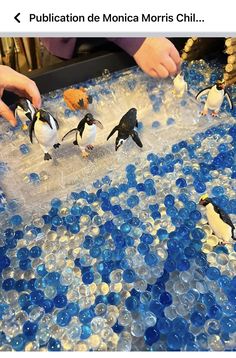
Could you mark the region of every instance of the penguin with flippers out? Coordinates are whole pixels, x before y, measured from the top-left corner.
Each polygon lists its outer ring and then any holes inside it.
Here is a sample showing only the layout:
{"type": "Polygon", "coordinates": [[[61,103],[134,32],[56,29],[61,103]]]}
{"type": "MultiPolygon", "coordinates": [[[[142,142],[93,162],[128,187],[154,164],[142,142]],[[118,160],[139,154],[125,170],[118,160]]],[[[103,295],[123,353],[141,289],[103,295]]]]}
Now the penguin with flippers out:
{"type": "Polygon", "coordinates": [[[207,115],[209,109],[212,110],[212,116],[217,116],[218,114],[224,99],[225,96],[229,104],[231,111],[233,108],[233,103],[231,98],[229,94],[225,88],[225,84],[224,80],[218,80],[214,86],[208,87],[202,90],[196,95],[196,99],[199,100],[202,96],[207,95],[207,98],[204,107],[203,111],[200,113],[203,115],[207,115]]]}
{"type": "Polygon", "coordinates": [[[57,149],[61,145],[58,141],[57,130],[58,132],[59,126],[57,120],[48,112],[42,109],[40,109],[35,113],[34,117],[29,126],[29,135],[32,144],[33,142],[33,134],[44,152],[44,160],[48,160],[52,159],[51,155],[49,154],[49,150],[53,148],[57,149]]]}
{"type": "Polygon", "coordinates": [[[117,131],[118,131],[118,133],[115,144],[115,150],[117,151],[120,146],[127,140],[130,135],[134,141],[139,147],[143,147],[142,143],[136,130],[135,131],[135,127],[138,128],[137,114],[137,110],[135,108],[131,108],[121,119],[118,125],[117,126],[113,128],[111,132],[107,138],[108,141],[112,135],[117,131]]]}
{"type": "Polygon", "coordinates": [[[93,145],[95,141],[97,131],[97,127],[103,130],[103,126],[101,122],[95,119],[91,113],[87,113],[79,123],[77,127],[72,129],[63,136],[62,141],[69,135],[75,132],[75,139],[73,142],[74,145],[79,145],[80,148],[82,152],[82,156],[84,157],[88,157],[89,156],[89,152],[87,151],[91,151],[94,147],[93,145]]]}
{"type": "Polygon", "coordinates": [[[212,199],[208,197],[207,193],[206,195],[201,196],[199,203],[201,205],[206,208],[206,215],[210,226],[215,235],[221,240],[222,244],[228,244],[233,243],[229,241],[231,240],[236,240],[234,233],[235,227],[230,218],[228,214],[221,208],[214,204],[212,199]]]}
{"type": "Polygon", "coordinates": [[[26,122],[31,121],[32,121],[36,112],[36,109],[29,99],[25,98],[20,98],[15,104],[15,117],[20,119],[23,125],[22,124],[22,129],[27,131],[28,127],[26,123],[26,122]]]}

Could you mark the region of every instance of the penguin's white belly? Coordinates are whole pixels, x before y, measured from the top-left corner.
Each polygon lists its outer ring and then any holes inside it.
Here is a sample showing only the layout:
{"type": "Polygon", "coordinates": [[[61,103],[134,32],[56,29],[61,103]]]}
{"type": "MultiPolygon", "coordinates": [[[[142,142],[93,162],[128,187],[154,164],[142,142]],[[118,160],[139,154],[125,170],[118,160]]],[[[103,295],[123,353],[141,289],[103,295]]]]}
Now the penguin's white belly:
{"type": "Polygon", "coordinates": [[[52,128],[46,123],[43,122],[39,120],[35,122],[34,131],[35,136],[39,143],[41,145],[48,149],[50,149],[55,144],[58,142],[57,139],[57,130],[56,125],[54,121],[51,123],[52,127],[52,128]]]}
{"type": "Polygon", "coordinates": [[[214,88],[212,88],[209,93],[207,99],[206,103],[207,107],[211,110],[219,110],[222,104],[224,97],[224,91],[219,91],[214,88]]]}
{"type": "Polygon", "coordinates": [[[209,225],[210,225],[215,235],[220,239],[225,241],[229,241],[232,237],[232,228],[226,223],[221,219],[219,214],[215,212],[214,208],[212,204],[208,204],[206,208],[206,213],[209,225]]]}
{"type": "Polygon", "coordinates": [[[82,148],[88,146],[86,145],[91,145],[95,142],[96,134],[97,128],[96,130],[96,125],[92,124],[94,125],[88,126],[86,126],[83,132],[82,137],[82,139],[79,134],[78,132],[77,138],[79,146],[82,147],[82,148]]]}

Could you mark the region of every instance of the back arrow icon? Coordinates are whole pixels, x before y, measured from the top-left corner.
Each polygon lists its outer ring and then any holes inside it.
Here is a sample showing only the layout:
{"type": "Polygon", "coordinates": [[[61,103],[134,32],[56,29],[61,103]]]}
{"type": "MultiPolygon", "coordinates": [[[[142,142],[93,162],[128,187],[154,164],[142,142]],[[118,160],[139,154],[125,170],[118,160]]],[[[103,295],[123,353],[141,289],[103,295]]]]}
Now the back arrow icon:
{"type": "Polygon", "coordinates": [[[20,22],[20,20],[18,18],[20,14],[19,12],[17,15],[16,14],[14,18],[19,24],[20,22]]]}

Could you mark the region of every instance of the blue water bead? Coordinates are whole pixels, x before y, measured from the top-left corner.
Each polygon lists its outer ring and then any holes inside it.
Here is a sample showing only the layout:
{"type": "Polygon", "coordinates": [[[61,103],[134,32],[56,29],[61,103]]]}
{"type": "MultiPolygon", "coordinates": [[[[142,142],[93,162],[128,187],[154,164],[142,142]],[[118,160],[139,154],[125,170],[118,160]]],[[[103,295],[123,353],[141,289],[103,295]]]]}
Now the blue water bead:
{"type": "Polygon", "coordinates": [[[153,243],[154,239],[154,238],[151,234],[143,233],[141,237],[140,236],[140,241],[149,245],[153,243]]]}
{"type": "Polygon", "coordinates": [[[189,215],[190,219],[196,222],[200,220],[202,217],[201,212],[197,210],[192,210],[194,211],[191,211],[189,215]]]}
{"type": "Polygon", "coordinates": [[[26,343],[26,339],[23,334],[20,334],[12,338],[11,343],[12,348],[16,351],[23,351],[26,343]]]}
{"type": "Polygon", "coordinates": [[[209,317],[218,320],[222,317],[222,310],[221,306],[217,305],[219,304],[215,304],[210,307],[209,306],[208,313],[209,317]]]}
{"type": "Polygon", "coordinates": [[[72,234],[76,234],[80,232],[80,227],[77,223],[73,223],[75,224],[69,225],[69,230],[72,234]]]}
{"type": "Polygon", "coordinates": [[[167,195],[166,196],[164,200],[164,204],[166,207],[173,206],[175,202],[175,197],[173,195],[169,194],[167,195]]]}
{"type": "Polygon", "coordinates": [[[189,326],[188,322],[182,317],[176,317],[172,322],[172,328],[174,332],[178,332],[178,334],[182,337],[184,337],[188,330],[188,326],[189,326]]]}
{"type": "Polygon", "coordinates": [[[139,307],[139,302],[138,298],[134,297],[135,296],[131,296],[126,299],[125,304],[126,308],[130,311],[137,311],[139,307]]]}
{"type": "Polygon", "coordinates": [[[122,209],[120,205],[115,205],[111,207],[111,211],[114,216],[115,214],[115,216],[120,214],[122,210],[122,209]]]}
{"type": "Polygon", "coordinates": [[[92,335],[92,331],[90,327],[91,326],[86,325],[82,325],[82,327],[80,339],[85,340],[90,337],[91,333],[92,335]]]}
{"type": "Polygon", "coordinates": [[[52,217],[52,222],[51,220],[52,225],[56,227],[59,226],[63,224],[63,219],[58,215],[56,215],[52,217]]]}
{"type": "Polygon", "coordinates": [[[119,305],[121,301],[121,297],[119,293],[111,292],[107,295],[107,300],[109,304],[118,306],[119,305]]]}
{"type": "Polygon", "coordinates": [[[160,333],[156,326],[152,327],[150,327],[146,329],[144,336],[145,343],[149,346],[150,346],[159,340],[160,336],[160,333]]]}
{"type": "Polygon", "coordinates": [[[45,267],[45,264],[42,264],[38,265],[36,270],[38,275],[43,277],[48,273],[45,267]]]}
{"type": "Polygon", "coordinates": [[[21,240],[24,236],[24,235],[23,231],[19,230],[18,229],[15,233],[14,238],[17,240],[21,240]]]}
{"type": "Polygon", "coordinates": [[[63,308],[64,307],[67,305],[67,299],[66,295],[60,294],[59,294],[55,296],[53,301],[55,306],[55,307],[59,308],[63,308]]]}
{"type": "Polygon", "coordinates": [[[187,186],[187,183],[185,179],[183,178],[178,178],[176,181],[176,186],[180,188],[183,188],[187,186]]]}
{"type": "Polygon", "coordinates": [[[173,125],[175,123],[175,119],[170,117],[170,118],[167,119],[167,125],[173,125]]]}
{"type": "Polygon", "coordinates": [[[138,252],[142,255],[146,255],[149,251],[149,245],[145,243],[141,242],[137,247],[138,252]]]}
{"type": "MultiPolygon", "coordinates": [[[[82,210],[80,206],[76,204],[74,204],[71,208],[70,212],[72,216],[80,216],[82,212],[82,210]]],[[[67,222],[70,223],[72,222],[67,222]]]]}
{"type": "Polygon", "coordinates": [[[53,198],[51,201],[51,206],[55,208],[59,208],[62,204],[62,201],[61,200],[57,198],[53,198]]]}
{"type": "Polygon", "coordinates": [[[26,291],[27,287],[27,281],[24,279],[19,279],[21,280],[17,280],[15,283],[15,290],[18,292],[26,291]]]}
{"type": "Polygon", "coordinates": [[[172,321],[171,321],[165,317],[160,317],[157,322],[156,326],[160,333],[165,335],[166,334],[170,332],[172,327],[172,321]]]}
{"type": "Polygon", "coordinates": [[[199,240],[202,240],[205,236],[205,235],[204,231],[198,228],[196,228],[191,231],[191,235],[193,239],[201,241],[199,240]]]}
{"type": "Polygon", "coordinates": [[[41,290],[35,290],[30,293],[31,302],[35,304],[41,304],[43,302],[44,298],[44,292],[41,290]]]}
{"type": "Polygon", "coordinates": [[[13,290],[15,287],[15,280],[12,278],[8,278],[6,279],[2,282],[2,286],[3,290],[8,291],[13,290]]]}
{"type": "Polygon", "coordinates": [[[168,292],[166,291],[161,294],[159,299],[161,304],[165,306],[170,306],[172,303],[172,295],[168,292]]]}
{"type": "Polygon", "coordinates": [[[121,225],[120,229],[123,233],[128,234],[131,230],[131,226],[127,223],[125,223],[121,225]]]}
{"type": "Polygon", "coordinates": [[[24,144],[23,144],[19,146],[20,152],[25,155],[29,153],[30,151],[30,149],[28,145],[24,144]]]}
{"type": "Polygon", "coordinates": [[[40,181],[40,176],[36,173],[31,173],[28,175],[29,177],[30,182],[36,184],[34,183],[39,183],[40,181]]]}
{"type": "Polygon", "coordinates": [[[153,121],[152,124],[152,128],[159,128],[160,126],[160,122],[158,121],[153,121]]]}
{"type": "Polygon", "coordinates": [[[54,308],[54,304],[52,300],[48,299],[44,299],[41,303],[40,306],[44,309],[45,313],[50,313],[52,312],[54,308]]]}
{"type": "Polygon", "coordinates": [[[199,193],[204,193],[206,190],[206,186],[204,182],[198,180],[194,180],[193,184],[196,192],[199,193]]]}
{"type": "Polygon", "coordinates": [[[190,319],[193,325],[197,327],[200,327],[204,325],[206,320],[206,319],[203,313],[202,313],[198,311],[193,311],[190,317],[190,319]]]}
{"type": "Polygon", "coordinates": [[[127,200],[127,205],[131,208],[133,208],[139,204],[139,197],[136,195],[131,195],[127,200]]]}
{"type": "Polygon", "coordinates": [[[157,235],[161,241],[162,240],[163,240],[168,238],[168,234],[167,230],[163,229],[158,229],[157,231],[157,235]]]}
{"type": "Polygon", "coordinates": [[[183,341],[182,337],[177,333],[175,332],[170,332],[167,336],[167,346],[170,350],[174,351],[178,351],[182,347],[183,341]]]}
{"type": "Polygon", "coordinates": [[[152,267],[156,265],[157,265],[158,261],[158,259],[156,255],[157,254],[152,253],[154,252],[150,252],[146,254],[144,258],[145,263],[149,266],[152,267]]]}
{"type": "Polygon", "coordinates": [[[122,332],[124,328],[124,326],[123,326],[118,323],[118,322],[117,320],[114,326],[112,326],[113,331],[118,334],[122,332]]]}
{"type": "Polygon", "coordinates": [[[10,221],[13,226],[19,226],[22,222],[22,217],[19,215],[15,215],[11,217],[10,221]]]}
{"type": "Polygon", "coordinates": [[[78,303],[74,302],[72,302],[68,304],[66,308],[66,309],[70,314],[72,316],[77,316],[79,312],[79,307],[78,303]]]}
{"type": "Polygon", "coordinates": [[[128,283],[130,283],[134,282],[136,278],[136,274],[135,274],[134,270],[130,269],[126,269],[125,271],[124,269],[123,276],[123,280],[128,283]]]}
{"type": "Polygon", "coordinates": [[[36,334],[38,329],[38,324],[36,322],[26,321],[23,326],[23,330],[22,328],[23,333],[27,340],[34,340],[36,334]]]}
{"type": "Polygon", "coordinates": [[[190,262],[186,259],[181,259],[177,261],[177,265],[176,266],[179,271],[185,271],[189,270],[190,266],[190,262]]]}
{"type": "Polygon", "coordinates": [[[45,280],[46,280],[46,284],[49,285],[56,287],[58,286],[60,279],[60,273],[56,272],[49,272],[46,277],[45,280]]]}
{"type": "Polygon", "coordinates": [[[218,268],[214,267],[209,267],[206,271],[206,276],[211,280],[218,280],[218,279],[220,276],[220,270],[218,268]]]}
{"type": "Polygon", "coordinates": [[[90,309],[84,309],[79,312],[79,318],[81,323],[86,324],[90,323],[94,317],[95,315],[93,309],[89,308],[90,309]]]}
{"type": "Polygon", "coordinates": [[[164,266],[164,267],[167,272],[171,272],[175,271],[176,267],[176,262],[173,260],[169,258],[165,261],[164,266]]]}
{"type": "Polygon", "coordinates": [[[60,340],[56,339],[55,339],[51,337],[49,340],[48,345],[48,347],[47,345],[49,351],[60,351],[61,349],[61,344],[60,340]]]}
{"type": "Polygon", "coordinates": [[[223,317],[220,322],[221,327],[222,331],[226,332],[227,333],[234,333],[236,330],[236,320],[234,316],[230,316],[228,317],[223,317]]]}
{"type": "Polygon", "coordinates": [[[15,234],[13,229],[9,228],[7,228],[4,232],[4,237],[5,235],[6,239],[12,239],[14,237],[14,233],[15,234]]]}
{"type": "Polygon", "coordinates": [[[83,283],[87,285],[91,284],[94,280],[94,276],[93,272],[89,271],[85,272],[82,276],[82,279],[83,283]]]}
{"type": "Polygon", "coordinates": [[[31,301],[30,296],[28,293],[24,293],[20,295],[18,301],[19,304],[22,309],[25,310],[31,305],[31,301]]]}
{"type": "Polygon", "coordinates": [[[40,257],[42,253],[42,249],[38,246],[33,246],[30,250],[30,255],[32,258],[36,258],[40,257]]]}
{"type": "Polygon", "coordinates": [[[227,295],[228,299],[231,304],[236,305],[236,288],[233,288],[227,291],[227,295]]]}
{"type": "Polygon", "coordinates": [[[24,260],[20,260],[19,263],[19,267],[22,269],[20,270],[24,270],[25,271],[30,269],[31,267],[31,260],[28,258],[24,260]]]}
{"type": "Polygon", "coordinates": [[[61,310],[57,315],[56,322],[59,326],[63,327],[67,326],[70,322],[72,317],[71,316],[69,312],[65,309],[63,310],[61,310]]]}
{"type": "Polygon", "coordinates": [[[109,176],[104,176],[102,179],[102,183],[105,184],[106,184],[110,185],[112,181],[109,176]]]}

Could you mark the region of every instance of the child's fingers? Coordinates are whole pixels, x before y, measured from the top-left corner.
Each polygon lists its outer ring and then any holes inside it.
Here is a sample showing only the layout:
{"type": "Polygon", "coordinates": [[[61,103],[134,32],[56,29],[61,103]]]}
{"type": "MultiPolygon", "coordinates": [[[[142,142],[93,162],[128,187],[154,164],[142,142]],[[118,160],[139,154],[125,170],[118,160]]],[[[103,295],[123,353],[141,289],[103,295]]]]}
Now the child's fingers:
{"type": "Polygon", "coordinates": [[[177,50],[177,49],[173,46],[170,51],[170,56],[173,60],[177,66],[181,63],[181,58],[178,51],[177,50]]]}
{"type": "Polygon", "coordinates": [[[168,71],[162,64],[158,64],[154,69],[157,73],[160,78],[167,78],[169,76],[169,72],[168,71]]]}
{"type": "Polygon", "coordinates": [[[169,73],[170,75],[174,75],[177,71],[177,66],[171,57],[167,56],[166,57],[163,62],[162,65],[163,63],[163,65],[169,73]]]}
{"type": "Polygon", "coordinates": [[[40,108],[41,106],[41,97],[38,89],[35,83],[35,82],[20,74],[18,74],[18,75],[15,79],[15,80],[14,84],[8,85],[4,88],[6,89],[14,92],[17,94],[21,93],[25,93],[27,98],[31,100],[33,104],[36,108],[40,108]]]}
{"type": "Polygon", "coordinates": [[[16,119],[13,114],[13,113],[7,105],[1,100],[0,101],[0,116],[1,116],[7,120],[8,121],[9,121],[12,126],[16,126],[17,121],[16,120],[16,119]]]}
{"type": "Polygon", "coordinates": [[[157,72],[153,69],[148,69],[150,70],[145,71],[148,75],[154,78],[158,78],[159,77],[157,72]]]}

